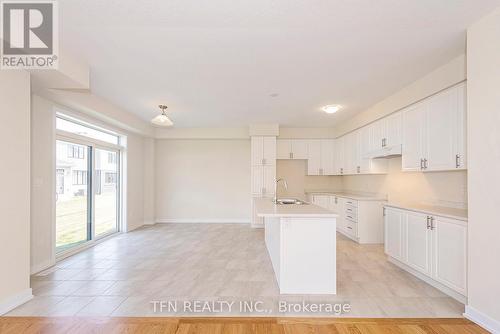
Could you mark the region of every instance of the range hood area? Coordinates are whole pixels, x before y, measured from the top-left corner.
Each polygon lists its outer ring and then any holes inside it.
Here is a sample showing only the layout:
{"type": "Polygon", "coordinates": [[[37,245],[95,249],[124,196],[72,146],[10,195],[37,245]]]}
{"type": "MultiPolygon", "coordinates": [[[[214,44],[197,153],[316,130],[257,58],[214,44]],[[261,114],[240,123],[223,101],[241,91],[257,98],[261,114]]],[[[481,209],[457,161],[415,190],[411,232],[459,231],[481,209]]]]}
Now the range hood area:
{"type": "Polygon", "coordinates": [[[395,146],[390,146],[382,148],[381,149],[370,152],[369,157],[370,158],[374,159],[387,158],[391,158],[399,156],[403,155],[402,154],[402,145],[393,145],[395,146]]]}

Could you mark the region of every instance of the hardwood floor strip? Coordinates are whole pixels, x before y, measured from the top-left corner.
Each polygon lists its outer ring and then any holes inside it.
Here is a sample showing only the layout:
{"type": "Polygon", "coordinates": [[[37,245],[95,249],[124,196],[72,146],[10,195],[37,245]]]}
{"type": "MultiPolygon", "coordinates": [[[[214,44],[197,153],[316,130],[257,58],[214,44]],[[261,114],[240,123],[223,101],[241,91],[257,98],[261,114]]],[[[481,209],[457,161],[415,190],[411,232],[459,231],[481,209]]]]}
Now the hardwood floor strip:
{"type": "Polygon", "coordinates": [[[0,334],[29,334],[33,333],[62,334],[70,333],[75,334],[101,333],[106,334],[136,333],[141,334],[381,334],[485,334],[489,332],[466,319],[413,319],[361,318],[245,318],[171,318],[139,317],[117,318],[51,317],[2,317],[0,321],[0,334]]]}

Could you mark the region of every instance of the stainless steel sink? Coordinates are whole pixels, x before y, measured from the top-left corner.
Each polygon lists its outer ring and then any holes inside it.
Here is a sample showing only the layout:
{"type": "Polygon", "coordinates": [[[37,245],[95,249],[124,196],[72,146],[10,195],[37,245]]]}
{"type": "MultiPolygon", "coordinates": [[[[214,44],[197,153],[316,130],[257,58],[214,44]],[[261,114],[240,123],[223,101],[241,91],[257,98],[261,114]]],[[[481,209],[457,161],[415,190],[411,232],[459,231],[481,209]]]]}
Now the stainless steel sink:
{"type": "Polygon", "coordinates": [[[278,205],[293,205],[291,204],[300,205],[306,205],[309,203],[293,198],[279,198],[278,200],[277,198],[275,203],[278,205]]]}

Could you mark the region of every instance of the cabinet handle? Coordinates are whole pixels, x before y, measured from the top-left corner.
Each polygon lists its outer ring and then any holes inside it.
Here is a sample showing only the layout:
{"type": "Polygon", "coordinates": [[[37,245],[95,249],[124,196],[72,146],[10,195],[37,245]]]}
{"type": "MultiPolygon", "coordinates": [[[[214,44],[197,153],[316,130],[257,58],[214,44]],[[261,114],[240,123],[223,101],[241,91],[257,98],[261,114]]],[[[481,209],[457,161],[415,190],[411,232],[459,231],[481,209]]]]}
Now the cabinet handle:
{"type": "Polygon", "coordinates": [[[383,138],[381,139],[382,143],[381,146],[384,147],[384,139],[383,138]]]}
{"type": "Polygon", "coordinates": [[[458,154],[457,153],[455,158],[456,162],[456,168],[460,168],[460,155],[458,154]]]}
{"type": "Polygon", "coordinates": [[[338,202],[338,198],[336,196],[335,198],[335,204],[339,203],[338,202]]]}
{"type": "Polygon", "coordinates": [[[343,168],[340,168],[340,174],[343,174],[343,168]]]}
{"type": "Polygon", "coordinates": [[[434,230],[435,226],[434,225],[434,217],[430,217],[430,229],[433,230],[434,230]]]}
{"type": "Polygon", "coordinates": [[[427,229],[430,229],[430,218],[431,217],[427,216],[427,229]]]}
{"type": "Polygon", "coordinates": [[[352,230],[352,227],[348,226],[347,227],[347,228],[352,230]]]}
{"type": "Polygon", "coordinates": [[[387,208],[383,207],[383,215],[385,218],[386,214],[386,209],[387,208]]]}
{"type": "Polygon", "coordinates": [[[427,159],[424,159],[424,169],[427,169],[428,167],[427,163],[427,159]]]}
{"type": "Polygon", "coordinates": [[[421,157],[420,162],[420,168],[421,170],[424,169],[423,163],[423,159],[421,157]]]}
{"type": "Polygon", "coordinates": [[[351,219],[353,219],[353,217],[348,215],[347,217],[351,219]]]}
{"type": "Polygon", "coordinates": [[[360,166],[357,166],[357,173],[360,173],[360,166]]]}
{"type": "Polygon", "coordinates": [[[293,152],[290,152],[289,155],[290,159],[293,159],[293,152]]]}

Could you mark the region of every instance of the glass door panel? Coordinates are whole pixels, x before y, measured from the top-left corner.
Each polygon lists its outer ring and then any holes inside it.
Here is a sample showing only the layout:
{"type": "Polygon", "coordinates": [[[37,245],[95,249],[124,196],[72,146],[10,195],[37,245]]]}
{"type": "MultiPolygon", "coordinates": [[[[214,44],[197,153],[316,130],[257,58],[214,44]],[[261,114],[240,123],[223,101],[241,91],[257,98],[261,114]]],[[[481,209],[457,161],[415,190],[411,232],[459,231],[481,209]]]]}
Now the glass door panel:
{"type": "Polygon", "coordinates": [[[60,252],[90,240],[90,199],[89,195],[90,193],[91,147],[74,143],[57,140],[56,143],[56,252],[60,252]]]}
{"type": "Polygon", "coordinates": [[[118,151],[95,148],[95,165],[94,182],[93,184],[95,197],[94,202],[94,219],[95,223],[94,228],[94,233],[96,238],[112,233],[117,231],[118,221],[118,209],[119,159],[118,151]]]}

